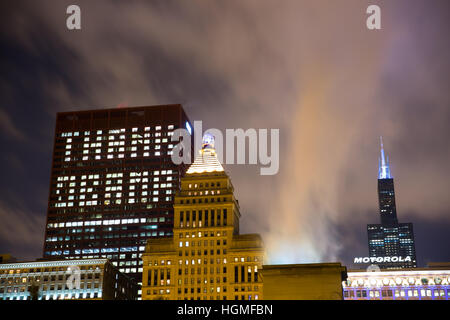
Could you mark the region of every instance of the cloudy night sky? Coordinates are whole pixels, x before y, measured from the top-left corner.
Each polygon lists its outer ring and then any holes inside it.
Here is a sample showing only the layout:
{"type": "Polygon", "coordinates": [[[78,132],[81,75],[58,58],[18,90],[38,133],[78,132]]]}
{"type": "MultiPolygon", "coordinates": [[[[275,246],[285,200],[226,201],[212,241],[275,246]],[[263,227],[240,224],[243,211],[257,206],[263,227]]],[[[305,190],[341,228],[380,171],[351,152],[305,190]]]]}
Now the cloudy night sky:
{"type": "Polygon", "coordinates": [[[395,1],[363,0],[287,0],[117,1],[15,0],[0,3],[0,75],[0,140],[1,144],[0,215],[0,253],[9,253],[21,259],[36,259],[42,256],[56,112],[116,107],[182,103],[191,121],[203,120],[203,128],[280,129],[280,170],[276,176],[260,176],[259,165],[226,165],[241,206],[241,233],[260,233],[265,241],[270,263],[296,263],[340,261],[350,267],[354,256],[368,256],[366,224],[379,223],[377,189],[379,138],[382,134],[395,181],[398,221],[414,223],[418,263],[450,261],[450,40],[450,2],[446,0],[399,0],[395,1]],[[71,3],[81,6],[81,30],[69,31],[66,26],[66,9],[71,3]],[[366,9],[371,4],[380,5],[382,30],[371,31],[366,28],[366,9]]]}

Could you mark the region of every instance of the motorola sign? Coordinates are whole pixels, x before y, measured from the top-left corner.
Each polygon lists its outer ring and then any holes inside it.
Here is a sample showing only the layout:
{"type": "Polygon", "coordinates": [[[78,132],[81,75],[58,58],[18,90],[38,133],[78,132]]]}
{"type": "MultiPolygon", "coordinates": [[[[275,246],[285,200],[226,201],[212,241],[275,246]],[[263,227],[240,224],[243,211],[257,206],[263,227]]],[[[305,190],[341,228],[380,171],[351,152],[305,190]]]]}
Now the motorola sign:
{"type": "Polygon", "coordinates": [[[387,263],[406,262],[410,262],[412,261],[411,256],[401,257],[403,256],[389,256],[385,257],[356,257],[354,258],[354,262],[355,264],[359,264],[364,263],[364,264],[369,263],[387,263]]]}

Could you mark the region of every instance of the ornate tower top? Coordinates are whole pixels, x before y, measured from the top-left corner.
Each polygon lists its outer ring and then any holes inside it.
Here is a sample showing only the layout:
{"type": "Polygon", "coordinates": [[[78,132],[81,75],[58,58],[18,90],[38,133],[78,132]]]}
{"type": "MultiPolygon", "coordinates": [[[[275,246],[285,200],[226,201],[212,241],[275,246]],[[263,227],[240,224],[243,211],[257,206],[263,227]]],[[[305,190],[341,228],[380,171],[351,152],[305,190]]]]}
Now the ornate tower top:
{"type": "Polygon", "coordinates": [[[203,137],[202,145],[202,149],[214,149],[215,147],[215,139],[213,135],[206,133],[203,137]]]}
{"type": "Polygon", "coordinates": [[[214,137],[210,134],[205,134],[203,138],[202,148],[199,153],[195,159],[194,163],[190,166],[186,173],[191,174],[209,172],[224,172],[223,168],[217,157],[216,151],[214,147],[214,137]]]}

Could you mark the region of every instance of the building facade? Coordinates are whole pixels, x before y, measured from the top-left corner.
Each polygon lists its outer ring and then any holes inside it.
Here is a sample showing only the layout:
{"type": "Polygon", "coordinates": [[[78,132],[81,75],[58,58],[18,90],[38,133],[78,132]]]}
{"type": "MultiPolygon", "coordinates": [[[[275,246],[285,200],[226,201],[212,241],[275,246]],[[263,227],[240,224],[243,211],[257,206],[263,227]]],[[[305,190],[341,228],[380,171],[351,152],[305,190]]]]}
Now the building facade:
{"type": "Polygon", "coordinates": [[[382,263],[376,265],[382,269],[412,268],[417,266],[414,236],[413,227],[412,223],[398,223],[395,197],[394,184],[394,180],[391,175],[389,160],[385,155],[382,140],[381,142],[381,155],[379,161],[378,188],[378,195],[381,224],[371,224],[367,225],[369,253],[370,257],[382,258],[397,257],[394,262],[389,259],[383,259],[382,263]]]}
{"type": "Polygon", "coordinates": [[[15,262],[18,260],[10,254],[0,254],[0,264],[5,263],[10,263],[15,262]]]}
{"type": "Polygon", "coordinates": [[[343,282],[344,296],[344,300],[449,300],[450,288],[450,263],[432,265],[431,263],[427,268],[416,268],[397,270],[381,270],[373,272],[361,270],[348,271],[348,279],[343,282]]]}
{"type": "Polygon", "coordinates": [[[138,286],[135,280],[123,274],[106,259],[86,259],[81,260],[39,261],[34,262],[12,263],[0,264],[0,300],[63,300],[67,299],[110,300],[136,300],[138,291],[138,286]]]}
{"type": "Polygon", "coordinates": [[[343,281],[347,280],[347,269],[339,263],[317,263],[315,264],[301,264],[279,265],[264,265],[262,269],[263,287],[264,299],[269,300],[343,300],[343,281]]]}
{"type": "Polygon", "coordinates": [[[260,271],[265,257],[261,236],[255,234],[239,235],[240,208],[234,194],[234,189],[230,179],[218,160],[211,137],[205,137],[202,149],[181,181],[181,190],[175,195],[173,237],[162,239],[149,239],[143,259],[142,299],[199,300],[257,300],[262,298],[262,284],[260,271]]]}
{"type": "Polygon", "coordinates": [[[174,145],[170,138],[176,128],[192,128],[181,105],[166,105],[161,106],[108,109],[58,113],[56,123],[46,227],[43,257],[49,259],[63,259],[108,258],[122,272],[130,275],[140,282],[142,273],[142,264],[141,255],[144,251],[146,240],[152,237],[172,237],[173,217],[173,198],[180,185],[180,178],[185,174],[186,165],[176,165],[170,160],[174,145]]]}

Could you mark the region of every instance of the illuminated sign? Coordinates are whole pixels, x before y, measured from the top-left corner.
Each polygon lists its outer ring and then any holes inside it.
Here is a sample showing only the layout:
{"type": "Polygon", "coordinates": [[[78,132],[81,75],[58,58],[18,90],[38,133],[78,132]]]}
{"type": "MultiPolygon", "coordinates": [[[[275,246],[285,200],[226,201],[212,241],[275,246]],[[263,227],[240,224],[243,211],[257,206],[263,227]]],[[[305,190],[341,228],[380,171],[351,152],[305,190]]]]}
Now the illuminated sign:
{"type": "Polygon", "coordinates": [[[399,256],[389,256],[387,257],[356,257],[354,258],[354,262],[355,264],[364,263],[387,263],[406,262],[411,262],[412,260],[410,256],[403,257],[399,256]]]}

